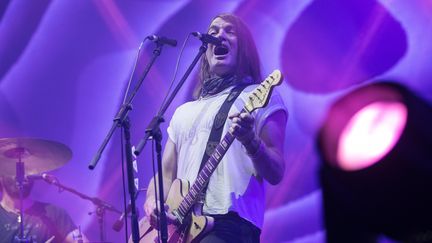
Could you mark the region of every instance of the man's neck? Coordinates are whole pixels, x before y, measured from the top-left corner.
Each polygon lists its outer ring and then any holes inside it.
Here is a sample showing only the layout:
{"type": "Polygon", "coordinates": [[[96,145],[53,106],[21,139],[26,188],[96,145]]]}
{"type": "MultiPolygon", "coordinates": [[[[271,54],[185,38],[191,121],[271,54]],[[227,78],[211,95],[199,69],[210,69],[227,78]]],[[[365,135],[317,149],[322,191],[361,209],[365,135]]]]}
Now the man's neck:
{"type": "MultiPolygon", "coordinates": [[[[0,203],[3,208],[7,211],[15,213],[19,213],[20,207],[20,200],[16,198],[12,197],[8,194],[3,191],[2,199],[1,199],[0,203]]],[[[34,201],[28,198],[24,198],[26,199],[23,199],[23,209],[24,211],[29,208],[33,205],[34,201]]]]}
{"type": "Polygon", "coordinates": [[[228,73],[218,74],[214,73],[210,74],[210,78],[228,78],[236,74],[233,72],[226,72],[228,73]]]}

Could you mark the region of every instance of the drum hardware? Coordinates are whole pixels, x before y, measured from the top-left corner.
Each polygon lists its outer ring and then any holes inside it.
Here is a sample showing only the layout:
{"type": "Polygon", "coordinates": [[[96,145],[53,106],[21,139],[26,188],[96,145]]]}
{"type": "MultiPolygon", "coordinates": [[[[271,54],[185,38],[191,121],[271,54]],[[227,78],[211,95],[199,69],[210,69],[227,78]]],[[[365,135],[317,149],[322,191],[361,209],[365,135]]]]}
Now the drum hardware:
{"type": "Polygon", "coordinates": [[[20,206],[18,220],[20,225],[19,230],[19,235],[15,236],[14,242],[19,243],[28,243],[33,241],[27,238],[24,234],[23,190],[26,176],[57,168],[61,166],[71,159],[72,153],[68,147],[60,143],[38,138],[2,138],[0,141],[0,175],[5,176],[15,176],[16,183],[19,190],[20,206]]]}
{"type": "MultiPolygon", "coordinates": [[[[120,216],[114,223],[112,226],[112,229],[117,232],[119,232],[122,228],[124,224],[125,220],[125,218],[127,218],[132,209],[132,207],[130,201],[125,210],[120,216]]],[[[145,191],[147,191],[147,188],[141,188],[139,189],[138,189],[136,194],[135,199],[136,200],[140,192],[145,191]]],[[[137,210],[136,210],[137,212],[139,211],[137,210]]],[[[139,215],[138,216],[139,218],[139,215]]]]}
{"type": "Polygon", "coordinates": [[[97,197],[91,197],[65,185],[61,184],[59,180],[53,176],[44,173],[41,176],[45,181],[51,185],[57,186],[60,192],[67,191],[78,196],[83,199],[92,202],[96,208],[94,212],[88,212],[89,215],[95,214],[97,215],[100,232],[100,239],[99,243],[107,242],[106,241],[105,216],[105,211],[109,211],[117,213],[120,215],[122,212],[113,206],[97,197]]]}

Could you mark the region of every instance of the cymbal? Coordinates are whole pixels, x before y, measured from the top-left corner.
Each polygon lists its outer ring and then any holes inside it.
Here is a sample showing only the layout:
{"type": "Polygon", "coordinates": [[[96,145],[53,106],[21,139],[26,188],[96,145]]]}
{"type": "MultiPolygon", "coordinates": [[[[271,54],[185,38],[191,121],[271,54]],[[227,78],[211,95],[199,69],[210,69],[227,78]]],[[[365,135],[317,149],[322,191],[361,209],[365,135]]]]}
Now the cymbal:
{"type": "Polygon", "coordinates": [[[25,173],[27,175],[37,174],[55,169],[60,167],[70,160],[72,157],[72,151],[65,145],[61,143],[38,138],[0,138],[0,175],[4,175],[15,176],[16,172],[16,162],[21,161],[24,163],[25,173]]]}

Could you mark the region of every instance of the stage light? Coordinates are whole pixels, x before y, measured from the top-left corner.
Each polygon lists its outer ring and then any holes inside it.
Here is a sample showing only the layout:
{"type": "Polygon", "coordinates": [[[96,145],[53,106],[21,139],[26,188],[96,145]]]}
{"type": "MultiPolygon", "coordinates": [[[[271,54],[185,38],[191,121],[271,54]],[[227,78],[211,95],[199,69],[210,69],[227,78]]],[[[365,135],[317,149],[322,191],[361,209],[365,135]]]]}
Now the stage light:
{"type": "Polygon", "coordinates": [[[380,82],[361,87],[338,99],[331,107],[318,135],[318,149],[323,162],[320,173],[322,186],[327,236],[329,242],[375,242],[376,236],[383,234],[400,241],[423,242],[432,242],[432,108],[429,103],[418,97],[411,91],[396,83],[380,82]]]}

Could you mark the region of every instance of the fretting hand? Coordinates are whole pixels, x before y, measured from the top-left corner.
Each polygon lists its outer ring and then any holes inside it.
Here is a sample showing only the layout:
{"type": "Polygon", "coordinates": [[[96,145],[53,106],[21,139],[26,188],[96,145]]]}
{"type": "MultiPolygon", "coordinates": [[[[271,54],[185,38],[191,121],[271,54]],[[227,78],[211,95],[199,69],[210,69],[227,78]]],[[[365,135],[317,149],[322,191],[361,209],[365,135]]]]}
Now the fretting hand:
{"type": "Polygon", "coordinates": [[[255,122],[255,118],[251,114],[247,113],[236,113],[228,117],[232,120],[232,124],[229,130],[236,138],[238,140],[242,143],[246,150],[248,154],[252,159],[256,158],[257,153],[260,148],[261,144],[261,139],[256,135],[254,126],[255,122]]]}
{"type": "Polygon", "coordinates": [[[248,113],[236,113],[229,116],[229,120],[230,118],[232,122],[232,124],[229,130],[236,138],[238,140],[243,144],[247,144],[251,142],[255,137],[254,124],[255,120],[253,116],[248,113]]]}

